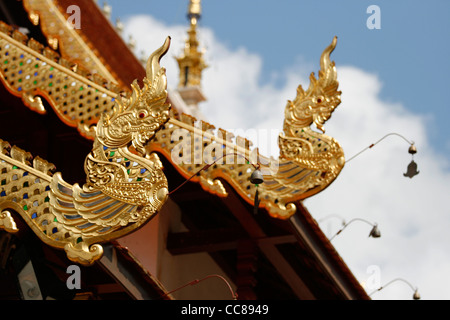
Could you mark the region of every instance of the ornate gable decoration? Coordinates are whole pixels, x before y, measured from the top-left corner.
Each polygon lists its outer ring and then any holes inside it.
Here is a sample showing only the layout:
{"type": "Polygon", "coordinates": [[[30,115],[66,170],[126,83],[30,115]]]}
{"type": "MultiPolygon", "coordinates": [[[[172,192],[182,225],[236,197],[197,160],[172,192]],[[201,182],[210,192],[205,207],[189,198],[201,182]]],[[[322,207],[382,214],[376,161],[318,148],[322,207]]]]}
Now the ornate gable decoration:
{"type": "Polygon", "coordinates": [[[251,149],[251,142],[241,137],[236,137],[231,133],[186,115],[180,115],[177,120],[174,116],[155,136],[153,143],[148,146],[148,150],[159,152],[172,161],[179,172],[187,179],[197,172],[199,173],[191,179],[197,182],[206,190],[225,198],[228,194],[221,181],[225,180],[249,203],[254,205],[256,190],[260,196],[259,208],[265,208],[272,217],[286,219],[296,212],[296,203],[319,192],[331,184],[341,171],[345,162],[343,150],[337,141],[324,134],[324,124],[341,101],[338,89],[337,74],[334,62],[330,61],[330,55],[337,43],[336,36],[332,42],[322,53],[318,78],[312,73],[310,77],[311,84],[306,91],[299,85],[295,99],[286,103],[283,132],[279,137],[280,159],[268,158],[260,155],[257,148],[251,149]],[[264,176],[264,183],[259,185],[252,184],[249,179],[256,166],[260,168],[264,176]],[[322,133],[316,131],[311,128],[314,123],[322,133]],[[205,160],[212,165],[204,170],[205,160]],[[210,155],[209,161],[205,155],[210,155]]]}
{"type": "Polygon", "coordinates": [[[5,25],[0,23],[0,59],[5,65],[0,71],[1,79],[10,92],[22,98],[26,106],[37,112],[46,113],[40,99],[45,98],[63,122],[78,129],[81,135],[94,140],[92,152],[86,157],[85,168],[87,179],[83,186],[67,184],[59,173],[53,175],[47,170],[52,166],[41,159],[30,161],[30,155],[3,142],[1,154],[0,226],[7,230],[15,230],[13,215],[8,209],[18,212],[43,241],[55,247],[64,248],[71,259],[88,265],[101,256],[101,242],[110,240],[131,232],[149,220],[162,206],[168,194],[168,185],[155,151],[165,156],[182,176],[200,184],[205,190],[221,197],[227,196],[224,180],[247,202],[254,205],[256,192],[259,194],[258,206],[265,209],[274,218],[287,219],[296,212],[296,203],[319,192],[332,183],[344,166],[344,153],[338,142],[324,134],[324,125],[340,102],[335,64],[329,58],[337,43],[336,37],[322,53],[318,78],[311,74],[309,87],[306,91],[299,85],[295,99],[286,103],[283,131],[279,137],[280,156],[277,160],[260,155],[257,148],[251,149],[251,142],[187,115],[168,111],[165,70],[159,66],[159,59],[167,52],[169,40],[149,58],[146,69],[147,75],[142,89],[134,81],[131,96],[121,97],[111,84],[80,69],[72,71],[70,62],[62,59],[53,52],[5,25]],[[250,177],[256,165],[264,175],[264,184],[252,185],[250,177]],[[205,163],[204,154],[210,155],[211,159],[205,163]],[[322,133],[310,128],[314,124],[322,133]]]}
{"type": "Polygon", "coordinates": [[[168,119],[170,105],[165,102],[167,98],[165,69],[159,66],[159,60],[169,49],[170,37],[163,46],[152,54],[147,63],[147,74],[142,90],[134,81],[132,96],[128,99],[123,98],[117,99],[112,115],[102,114],[98,123],[92,151],[85,159],[86,182],[82,187],[66,183],[59,172],[53,175],[50,169],[54,169],[53,165],[39,158],[35,158],[31,164],[31,155],[16,147],[11,148],[7,142],[1,141],[0,166],[1,170],[0,217],[0,227],[11,232],[17,231],[17,226],[9,209],[19,213],[23,219],[44,242],[54,247],[63,248],[71,260],[84,264],[90,264],[101,257],[103,250],[100,243],[122,236],[140,227],[159,211],[167,198],[168,184],[157,154],[146,154],[144,146],[168,119]]]}
{"type": "MultiPolygon", "coordinates": [[[[67,8],[60,8],[55,0],[22,0],[24,8],[28,13],[30,21],[35,25],[39,25],[43,33],[46,37],[50,47],[55,50],[59,48],[63,56],[77,62],[77,64],[85,66],[89,70],[100,75],[109,81],[116,82],[113,71],[109,70],[87,43],[85,38],[79,34],[72,24],[68,22],[68,18],[66,15],[67,8]]],[[[76,5],[75,0],[73,5],[76,5]]]]}

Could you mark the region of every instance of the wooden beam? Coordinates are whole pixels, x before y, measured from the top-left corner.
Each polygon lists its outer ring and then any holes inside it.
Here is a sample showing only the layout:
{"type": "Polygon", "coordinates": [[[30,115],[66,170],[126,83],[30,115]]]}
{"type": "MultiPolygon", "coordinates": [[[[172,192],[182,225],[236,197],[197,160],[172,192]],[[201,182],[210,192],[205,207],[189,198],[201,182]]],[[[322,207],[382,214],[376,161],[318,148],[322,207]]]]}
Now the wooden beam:
{"type": "Polygon", "coordinates": [[[221,229],[216,229],[193,231],[174,233],[169,233],[167,239],[167,248],[170,253],[174,255],[183,254],[203,252],[208,252],[208,253],[226,250],[236,249],[237,245],[238,239],[243,238],[245,235],[233,228],[225,228],[221,229]]]}
{"type": "Polygon", "coordinates": [[[257,296],[254,290],[255,286],[257,285],[257,281],[255,277],[255,273],[257,270],[258,258],[258,248],[256,243],[250,239],[244,239],[239,242],[237,249],[237,276],[235,281],[237,288],[236,292],[240,300],[256,300],[257,296]]]}
{"type": "Polygon", "coordinates": [[[292,267],[286,260],[276,247],[272,245],[268,245],[261,247],[261,250],[268,259],[273,265],[277,269],[296,295],[303,300],[314,300],[316,299],[308,287],[303,281],[292,267]]]}
{"type": "MultiPolygon", "coordinates": [[[[260,249],[275,268],[277,268],[281,276],[291,288],[296,295],[301,299],[306,300],[311,300],[315,298],[311,291],[294,269],[290,265],[278,250],[275,243],[266,242],[262,242],[258,243],[260,249]]],[[[247,209],[243,202],[228,183],[224,182],[224,186],[228,194],[227,198],[222,198],[223,202],[236,217],[252,239],[265,239],[267,236],[264,231],[254,218],[251,210],[247,209]]]]}
{"type": "Polygon", "coordinates": [[[100,284],[92,286],[96,289],[95,290],[96,294],[105,294],[121,292],[126,292],[126,290],[120,285],[116,283],[110,283],[106,284],[100,284]]]}
{"type": "Polygon", "coordinates": [[[351,282],[353,276],[345,264],[342,260],[340,267],[336,260],[341,259],[336,252],[336,259],[334,262],[331,252],[335,248],[328,242],[329,249],[327,249],[321,241],[317,239],[317,235],[313,235],[310,227],[305,219],[310,216],[309,212],[303,206],[299,205],[298,207],[303,216],[293,215],[289,220],[292,225],[306,246],[310,250],[312,255],[316,257],[318,265],[323,269],[336,288],[340,291],[345,298],[351,300],[370,299],[361,287],[356,283],[356,279],[353,278],[354,283],[351,282]],[[348,272],[346,277],[344,273],[344,269],[348,272]]]}
{"type": "Polygon", "coordinates": [[[112,243],[103,244],[104,253],[101,259],[96,262],[101,267],[115,280],[117,284],[123,287],[123,288],[133,299],[140,300],[168,299],[165,289],[146,271],[139,265],[128,258],[120,247],[115,247],[112,243]]]}
{"type": "MultiPolygon", "coordinates": [[[[220,229],[216,229],[192,231],[173,233],[169,233],[167,239],[167,250],[173,255],[206,252],[210,253],[219,251],[230,250],[236,250],[240,240],[248,239],[248,236],[242,232],[237,230],[234,228],[222,228],[220,229]]],[[[252,239],[256,244],[262,247],[272,246],[280,244],[296,242],[297,240],[294,235],[282,235],[284,236],[267,237],[252,239]]]]}

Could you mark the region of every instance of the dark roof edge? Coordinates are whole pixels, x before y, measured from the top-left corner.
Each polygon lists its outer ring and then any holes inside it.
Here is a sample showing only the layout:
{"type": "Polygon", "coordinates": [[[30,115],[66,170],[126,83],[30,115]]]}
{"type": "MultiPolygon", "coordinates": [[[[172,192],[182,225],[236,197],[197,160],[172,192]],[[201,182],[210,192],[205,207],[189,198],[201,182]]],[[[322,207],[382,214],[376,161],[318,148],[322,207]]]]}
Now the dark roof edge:
{"type": "Polygon", "coordinates": [[[297,233],[298,237],[303,241],[317,259],[324,270],[334,282],[337,287],[347,299],[354,300],[370,300],[370,298],[328,239],[324,234],[305,206],[301,203],[296,203],[298,210],[289,220],[293,228],[297,233]]]}
{"type": "Polygon", "coordinates": [[[114,242],[103,245],[104,253],[102,257],[97,263],[119,283],[121,284],[131,297],[137,300],[172,300],[173,298],[169,295],[167,290],[163,286],[154,276],[149,273],[127,248],[120,245],[116,242],[114,242]]]}

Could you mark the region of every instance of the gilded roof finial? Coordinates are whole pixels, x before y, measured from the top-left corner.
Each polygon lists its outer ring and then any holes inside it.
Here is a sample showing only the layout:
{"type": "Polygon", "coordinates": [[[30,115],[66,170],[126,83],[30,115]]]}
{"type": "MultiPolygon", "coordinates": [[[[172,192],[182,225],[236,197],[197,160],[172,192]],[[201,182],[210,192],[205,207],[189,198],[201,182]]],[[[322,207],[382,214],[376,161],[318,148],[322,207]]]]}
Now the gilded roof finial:
{"type": "Polygon", "coordinates": [[[179,88],[187,87],[200,86],[202,71],[206,66],[204,61],[202,52],[198,48],[199,43],[197,39],[197,24],[201,16],[201,0],[190,0],[188,7],[188,12],[187,16],[190,21],[190,27],[188,31],[188,38],[186,41],[183,56],[176,58],[179,65],[180,75],[179,88]]]}
{"type": "Polygon", "coordinates": [[[191,25],[196,25],[197,21],[200,19],[201,15],[201,0],[190,0],[190,2],[188,8],[188,18],[190,19],[191,25]]]}

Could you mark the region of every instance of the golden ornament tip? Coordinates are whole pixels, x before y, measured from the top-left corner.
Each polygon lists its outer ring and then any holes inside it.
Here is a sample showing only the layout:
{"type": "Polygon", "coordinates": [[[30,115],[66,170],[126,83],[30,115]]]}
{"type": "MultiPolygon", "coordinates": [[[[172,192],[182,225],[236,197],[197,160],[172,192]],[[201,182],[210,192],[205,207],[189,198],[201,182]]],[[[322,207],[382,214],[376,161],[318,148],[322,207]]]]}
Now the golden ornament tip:
{"type": "Polygon", "coordinates": [[[190,0],[188,8],[188,16],[190,19],[195,18],[198,20],[200,18],[201,14],[201,1],[199,0],[190,0]]]}
{"type": "Polygon", "coordinates": [[[147,61],[146,68],[146,70],[147,78],[151,80],[154,78],[161,68],[159,63],[161,58],[166,54],[170,46],[171,38],[170,36],[167,36],[163,45],[158,49],[152,53],[147,61]]]}

